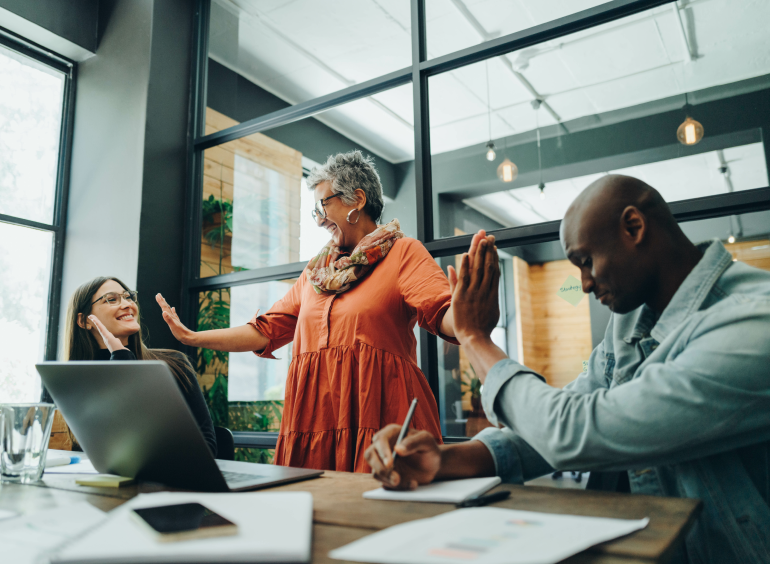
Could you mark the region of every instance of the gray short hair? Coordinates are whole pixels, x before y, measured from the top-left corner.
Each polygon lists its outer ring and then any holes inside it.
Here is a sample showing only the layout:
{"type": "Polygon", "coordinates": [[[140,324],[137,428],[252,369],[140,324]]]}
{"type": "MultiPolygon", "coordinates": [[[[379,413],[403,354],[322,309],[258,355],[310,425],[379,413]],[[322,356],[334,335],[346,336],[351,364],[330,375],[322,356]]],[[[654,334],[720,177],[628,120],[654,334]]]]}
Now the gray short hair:
{"type": "Polygon", "coordinates": [[[374,158],[366,157],[358,149],[347,153],[340,153],[328,157],[326,163],[313,169],[307,177],[307,185],[310,190],[314,190],[319,184],[326,181],[330,182],[334,192],[343,194],[340,198],[344,203],[349,205],[355,203],[355,190],[359,188],[364,191],[367,201],[363,209],[375,222],[379,221],[384,207],[382,187],[380,178],[374,165],[374,158]]]}

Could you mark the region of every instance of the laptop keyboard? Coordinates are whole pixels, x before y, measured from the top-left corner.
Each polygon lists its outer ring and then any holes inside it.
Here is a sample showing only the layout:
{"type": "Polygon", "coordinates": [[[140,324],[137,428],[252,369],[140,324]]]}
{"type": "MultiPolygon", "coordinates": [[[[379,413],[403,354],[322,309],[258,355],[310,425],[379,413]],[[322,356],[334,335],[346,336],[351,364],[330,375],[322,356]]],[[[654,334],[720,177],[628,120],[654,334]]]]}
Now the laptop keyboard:
{"type": "Polygon", "coordinates": [[[229,484],[236,484],[256,480],[266,476],[255,475],[230,471],[226,471],[220,470],[225,480],[229,484]]]}

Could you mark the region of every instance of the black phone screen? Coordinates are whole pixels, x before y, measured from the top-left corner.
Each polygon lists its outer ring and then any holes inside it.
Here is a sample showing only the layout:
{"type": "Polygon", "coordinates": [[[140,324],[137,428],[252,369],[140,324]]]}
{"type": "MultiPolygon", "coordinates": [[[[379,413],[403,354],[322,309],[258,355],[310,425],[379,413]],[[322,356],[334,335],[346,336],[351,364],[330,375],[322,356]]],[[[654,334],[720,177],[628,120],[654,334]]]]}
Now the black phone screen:
{"type": "Polygon", "coordinates": [[[236,526],[232,522],[204,506],[198,503],[187,503],[173,505],[136,509],[132,510],[147,523],[152,529],[161,534],[170,534],[217,527],[236,526]]]}

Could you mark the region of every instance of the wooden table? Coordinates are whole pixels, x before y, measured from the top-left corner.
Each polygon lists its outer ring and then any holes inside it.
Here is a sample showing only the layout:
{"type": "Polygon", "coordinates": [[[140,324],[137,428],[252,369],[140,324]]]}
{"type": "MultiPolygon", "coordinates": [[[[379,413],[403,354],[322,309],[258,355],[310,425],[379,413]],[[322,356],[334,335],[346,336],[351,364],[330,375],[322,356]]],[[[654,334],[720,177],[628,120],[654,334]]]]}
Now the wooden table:
{"type": "MultiPolygon", "coordinates": [[[[622,538],[593,547],[569,559],[572,563],[636,563],[665,562],[683,539],[701,509],[700,500],[669,498],[502,484],[495,489],[511,489],[511,497],[494,505],[503,508],[556,513],[629,519],[651,518],[645,529],[622,538]]],[[[431,517],[454,509],[453,505],[364,500],[361,494],[380,485],[368,475],[339,472],[326,472],[323,477],[264,490],[269,491],[306,491],[312,493],[314,502],[312,562],[316,563],[333,562],[327,555],[331,550],[387,527],[407,521],[431,517]]],[[[73,476],[48,474],[40,484],[28,486],[5,484],[0,488],[0,508],[25,513],[87,501],[101,510],[109,511],[138,494],[168,489],[156,484],[142,484],[120,488],[95,488],[76,485],[73,476]]]]}

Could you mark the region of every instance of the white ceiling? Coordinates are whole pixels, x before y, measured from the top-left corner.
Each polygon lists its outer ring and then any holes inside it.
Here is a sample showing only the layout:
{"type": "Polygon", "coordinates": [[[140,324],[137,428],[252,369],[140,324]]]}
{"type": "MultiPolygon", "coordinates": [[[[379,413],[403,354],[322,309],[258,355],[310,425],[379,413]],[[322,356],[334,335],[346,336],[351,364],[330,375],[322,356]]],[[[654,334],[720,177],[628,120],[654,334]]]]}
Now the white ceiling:
{"type": "Polygon", "coordinates": [[[652,163],[559,181],[547,183],[544,191],[545,199],[541,199],[538,186],[523,187],[464,200],[466,204],[506,227],[511,227],[562,219],[571,202],[592,182],[609,173],[628,175],[642,180],[659,191],[668,203],[691,198],[717,195],[729,192],[728,184],[720,169],[723,164],[727,166],[729,179],[734,191],[745,190],[768,186],[768,176],[763,142],[737,147],[652,163]]]}
{"type": "MultiPolygon", "coordinates": [[[[488,139],[488,111],[491,107],[493,139],[535,129],[536,115],[530,104],[535,97],[515,74],[519,73],[563,121],[621,108],[770,73],[770,36],[765,27],[770,18],[770,0],[680,0],[681,16],[695,60],[688,63],[681,30],[671,4],[528,49],[473,65],[430,79],[430,104],[432,153],[439,153],[481,143],[488,139]],[[487,104],[486,69],[489,65],[489,108],[487,104]]],[[[217,7],[238,18],[237,35],[216,9],[211,22],[211,57],[287,101],[296,104],[410,65],[412,59],[408,0],[337,0],[333,3],[304,0],[216,0],[217,7]]],[[[603,3],[597,0],[428,0],[428,50],[431,58],[603,3]]],[[[412,159],[414,139],[411,84],[327,111],[317,118],[393,162],[412,159]]],[[[545,108],[539,111],[540,126],[556,123],[545,108]]]]}

